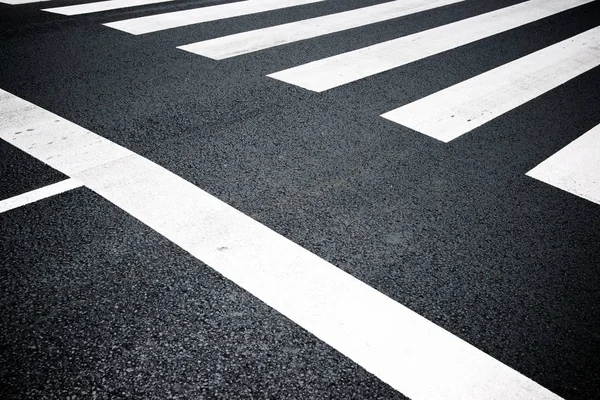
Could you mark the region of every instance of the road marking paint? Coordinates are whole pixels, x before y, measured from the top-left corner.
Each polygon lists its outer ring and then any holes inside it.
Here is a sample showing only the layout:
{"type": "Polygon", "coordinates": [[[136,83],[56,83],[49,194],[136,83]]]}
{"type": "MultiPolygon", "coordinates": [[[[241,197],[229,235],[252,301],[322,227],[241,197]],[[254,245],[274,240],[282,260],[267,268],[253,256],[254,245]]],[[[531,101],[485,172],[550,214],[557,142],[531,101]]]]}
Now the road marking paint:
{"type": "Polygon", "coordinates": [[[396,18],[446,5],[460,2],[465,0],[398,0],[324,16],[240,33],[194,43],[178,47],[183,50],[218,60],[236,56],[290,43],[346,30],[396,18]]]}
{"type": "Polygon", "coordinates": [[[600,125],[598,125],[553,155],[531,170],[526,175],[593,202],[600,205],[600,125]]]}
{"type": "Polygon", "coordinates": [[[136,35],[206,22],[213,21],[285,8],[325,1],[326,0],[246,0],[237,2],[186,10],[166,13],[118,21],[103,25],[136,35]]]}
{"type": "Polygon", "coordinates": [[[75,179],[70,178],[65,180],[19,195],[6,199],[0,201],[0,213],[2,213],[19,207],[36,202],[43,199],[83,186],[83,184],[75,179]]]}
{"type": "Polygon", "coordinates": [[[270,74],[267,76],[316,92],[321,92],[392,69],[488,37],[498,34],[587,3],[594,0],[532,0],[522,3],[396,39],[308,63],[270,74]]]}
{"type": "Polygon", "coordinates": [[[67,175],[72,177],[80,172],[115,160],[134,153],[113,143],[64,119],[54,115],[43,109],[0,90],[0,136],[4,140],[18,147],[27,153],[67,175]]]}
{"type": "Polygon", "coordinates": [[[382,115],[385,118],[442,141],[448,142],[495,118],[600,65],[600,26],[498,67],[382,115]]]}
{"type": "Polygon", "coordinates": [[[555,394],[362,282],[171,172],[147,159],[11,94],[0,90],[0,111],[9,116],[0,120],[1,138],[64,173],[82,182],[89,188],[119,207],[345,355],[394,388],[414,400],[435,399],[560,399],[555,394]],[[55,141],[55,136],[68,135],[65,146],[55,141]],[[52,122],[60,119],[62,128],[58,134],[52,122]],[[89,152],[102,151],[103,155],[94,158],[89,152]],[[24,131],[30,135],[15,134],[24,131]]]}
{"type": "Polygon", "coordinates": [[[172,1],[174,0],[109,0],[104,1],[82,4],[43,9],[42,11],[45,11],[58,14],[71,16],[72,15],[76,15],[92,13],[125,8],[158,3],[172,1]]]}
{"type": "Polygon", "coordinates": [[[50,1],[48,0],[0,0],[0,3],[2,3],[10,5],[17,5],[34,3],[46,1],[50,1]]]}

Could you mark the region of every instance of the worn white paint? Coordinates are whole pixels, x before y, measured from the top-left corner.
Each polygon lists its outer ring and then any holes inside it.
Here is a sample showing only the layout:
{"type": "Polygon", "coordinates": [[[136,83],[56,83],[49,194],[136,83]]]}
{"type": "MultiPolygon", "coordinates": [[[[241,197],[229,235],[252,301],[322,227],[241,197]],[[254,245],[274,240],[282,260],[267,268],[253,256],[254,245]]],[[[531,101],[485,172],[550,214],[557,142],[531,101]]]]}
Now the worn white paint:
{"type": "Polygon", "coordinates": [[[179,11],[160,14],[124,20],[105,24],[106,26],[132,34],[137,35],[206,22],[213,21],[285,8],[295,6],[320,2],[325,0],[246,0],[236,2],[193,9],[179,11]]]}
{"type": "Polygon", "coordinates": [[[308,63],[268,75],[273,78],[317,92],[321,92],[330,89],[386,71],[488,37],[507,31],[558,13],[594,1],[592,0],[532,0],[526,2],[407,36],[308,63]]]}
{"type": "Polygon", "coordinates": [[[385,118],[442,141],[448,142],[493,119],[600,65],[600,26],[479,75],[409,104],[381,115],[385,118]]]}
{"type": "Polygon", "coordinates": [[[0,137],[24,151],[68,176],[75,177],[78,173],[121,158],[134,153],[45,110],[3,91],[0,91],[0,137]]]}
{"type": "Polygon", "coordinates": [[[55,115],[6,92],[0,90],[0,112],[7,117],[0,119],[0,138],[72,177],[136,218],[351,359],[382,380],[413,400],[437,399],[500,399],[555,400],[560,398],[541,386],[310,252],[155,163],[55,115]]]}
{"type": "Polygon", "coordinates": [[[41,188],[40,188],[6,199],[0,201],[0,213],[2,213],[25,205],[30,204],[49,197],[83,186],[83,184],[74,179],[70,178],[41,188]]]}
{"type": "Polygon", "coordinates": [[[600,124],[592,129],[547,159],[526,174],[531,177],[583,198],[600,205],[600,124]]]}
{"type": "Polygon", "coordinates": [[[177,47],[183,50],[218,60],[236,56],[290,43],[342,31],[400,17],[459,2],[465,0],[398,0],[389,2],[338,13],[235,34],[177,47]]]}
{"type": "Polygon", "coordinates": [[[104,11],[133,7],[164,2],[172,1],[174,0],[108,0],[106,1],[102,1],[89,3],[43,9],[43,11],[69,16],[74,15],[93,13],[104,11]]]}

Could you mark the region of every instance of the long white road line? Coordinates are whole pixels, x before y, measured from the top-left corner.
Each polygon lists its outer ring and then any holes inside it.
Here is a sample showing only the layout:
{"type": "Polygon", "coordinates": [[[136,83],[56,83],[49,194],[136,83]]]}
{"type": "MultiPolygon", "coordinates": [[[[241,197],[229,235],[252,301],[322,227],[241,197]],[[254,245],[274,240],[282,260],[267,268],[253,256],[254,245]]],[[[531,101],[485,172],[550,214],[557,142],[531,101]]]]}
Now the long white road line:
{"type": "Polygon", "coordinates": [[[405,307],[188,182],[149,160],[7,92],[0,90],[0,138],[77,180],[173,242],[401,392],[414,400],[437,399],[560,399],[556,395],[512,369],[413,312],[405,307]]]}
{"type": "Polygon", "coordinates": [[[526,175],[588,200],[600,205],[600,124],[592,129],[528,172],[526,175]]]}
{"type": "Polygon", "coordinates": [[[389,2],[338,13],[265,28],[240,33],[194,43],[178,47],[183,50],[218,60],[236,56],[290,43],[380,22],[459,2],[465,0],[397,0],[389,2]]]}
{"type": "Polygon", "coordinates": [[[313,91],[321,92],[395,68],[475,41],[501,33],[593,1],[594,0],[531,0],[526,2],[459,21],[414,34],[312,62],[274,73],[267,76],[313,91]]]}
{"type": "Polygon", "coordinates": [[[326,0],[245,0],[230,3],[199,8],[166,13],[130,19],[104,24],[106,26],[113,28],[132,34],[137,35],[206,22],[213,21],[285,8],[302,5],[325,1],[326,0]]]}
{"type": "Polygon", "coordinates": [[[442,141],[448,142],[497,117],[600,65],[600,26],[469,79],[382,115],[385,118],[442,141]]]}
{"type": "Polygon", "coordinates": [[[6,199],[0,201],[0,214],[7,211],[56,195],[83,186],[83,184],[74,179],[70,178],[35,190],[6,199]]]}
{"type": "Polygon", "coordinates": [[[18,5],[34,3],[46,1],[50,1],[48,0],[0,0],[0,3],[11,5],[18,5]]]}
{"type": "Polygon", "coordinates": [[[109,0],[90,3],[67,6],[58,7],[43,9],[43,11],[64,15],[69,15],[67,16],[92,13],[111,10],[126,8],[158,3],[172,1],[174,0],[109,0]]]}

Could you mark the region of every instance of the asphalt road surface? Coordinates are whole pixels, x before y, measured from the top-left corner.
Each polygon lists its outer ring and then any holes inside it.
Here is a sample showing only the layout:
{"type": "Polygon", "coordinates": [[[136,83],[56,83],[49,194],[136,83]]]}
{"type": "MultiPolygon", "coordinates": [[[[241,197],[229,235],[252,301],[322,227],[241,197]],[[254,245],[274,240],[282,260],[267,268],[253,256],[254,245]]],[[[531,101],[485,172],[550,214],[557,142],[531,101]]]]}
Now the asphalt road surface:
{"type": "Polygon", "coordinates": [[[0,399],[558,399],[600,399],[600,2],[589,0],[250,0],[235,2],[219,0],[113,0],[104,2],[0,0],[0,399]]]}

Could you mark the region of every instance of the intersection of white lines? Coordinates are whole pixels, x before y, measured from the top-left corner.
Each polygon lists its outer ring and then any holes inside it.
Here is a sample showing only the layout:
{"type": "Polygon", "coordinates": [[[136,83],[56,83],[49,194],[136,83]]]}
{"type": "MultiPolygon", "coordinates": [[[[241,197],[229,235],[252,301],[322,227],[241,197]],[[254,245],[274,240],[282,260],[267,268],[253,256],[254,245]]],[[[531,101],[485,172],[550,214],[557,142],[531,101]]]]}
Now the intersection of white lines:
{"type": "MultiPolygon", "coordinates": [[[[448,142],[600,65],[600,28],[595,28],[423,98],[383,114],[382,117],[442,141],[448,142]]],[[[490,37],[592,2],[594,0],[530,0],[434,28],[269,74],[273,78],[317,92],[322,92],[447,51],[485,38],[490,37]]],[[[291,43],[381,22],[457,3],[463,0],[396,0],[375,5],[182,45],[180,49],[214,59],[221,60],[291,43]]],[[[104,25],[136,35],[177,27],[273,10],[278,8],[306,5],[317,0],[290,0],[274,3],[269,0],[252,0],[154,15],[113,22],[104,25]]],[[[582,182],[600,181],[600,165],[586,165],[575,171],[570,165],[556,166],[552,171],[569,170],[569,184],[563,180],[541,179],[547,183],[600,204],[600,190],[593,184],[588,195],[581,196],[581,191],[571,190],[575,186],[580,187],[582,182]]]]}
{"type": "MultiPolygon", "coordinates": [[[[0,111],[9,116],[0,127],[0,137],[69,176],[68,180],[4,202],[6,210],[83,184],[123,209],[302,326],[404,394],[416,400],[430,398],[507,398],[558,399],[554,394],[359,281],[152,162],[97,135],[6,92],[0,91],[0,111]],[[30,149],[31,142],[45,141],[55,133],[44,129],[45,120],[55,119],[69,138],[65,147],[39,146],[30,149]],[[35,134],[13,136],[23,125],[36,127],[35,134]],[[216,251],[226,246],[231,252],[216,251]]],[[[381,117],[447,143],[600,65],[600,26],[552,45],[386,113],[381,117]]],[[[318,92],[325,91],[525,25],[591,2],[593,0],[530,0],[470,18],[269,74],[271,78],[318,92]]],[[[338,13],[181,45],[182,50],[219,60],[368,25],[456,3],[463,0],[398,0],[338,13]]],[[[530,171],[527,175],[600,205],[600,124],[530,171]]],[[[316,3],[325,0],[247,0],[106,23],[108,27],[138,35],[189,25],[316,3]]],[[[156,3],[169,0],[110,0],[101,2],[45,9],[56,14],[76,15],[156,3]]],[[[30,0],[5,0],[10,4],[21,4],[30,0]]]]}

